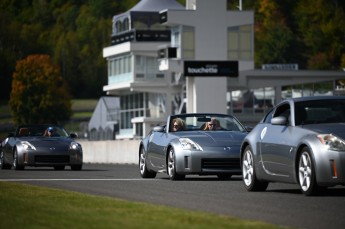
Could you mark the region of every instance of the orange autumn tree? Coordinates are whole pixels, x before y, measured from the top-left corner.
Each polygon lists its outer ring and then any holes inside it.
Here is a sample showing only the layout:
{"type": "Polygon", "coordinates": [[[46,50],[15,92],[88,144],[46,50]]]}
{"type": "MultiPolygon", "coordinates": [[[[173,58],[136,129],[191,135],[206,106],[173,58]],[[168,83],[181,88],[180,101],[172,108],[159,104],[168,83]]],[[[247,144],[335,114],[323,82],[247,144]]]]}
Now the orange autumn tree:
{"type": "Polygon", "coordinates": [[[9,104],[13,116],[14,122],[18,124],[45,123],[56,123],[68,120],[72,114],[71,107],[70,95],[62,78],[60,70],[58,66],[53,64],[49,56],[47,55],[31,55],[26,58],[17,62],[12,81],[12,87],[9,104]]]}

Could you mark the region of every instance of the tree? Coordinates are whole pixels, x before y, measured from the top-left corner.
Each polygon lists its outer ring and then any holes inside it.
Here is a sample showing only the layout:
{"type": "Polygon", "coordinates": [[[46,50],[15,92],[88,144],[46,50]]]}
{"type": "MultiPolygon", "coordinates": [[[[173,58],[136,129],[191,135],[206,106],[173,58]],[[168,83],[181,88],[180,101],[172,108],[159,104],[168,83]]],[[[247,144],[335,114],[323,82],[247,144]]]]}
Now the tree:
{"type": "Polygon", "coordinates": [[[345,52],[345,6],[344,1],[336,0],[331,1],[325,0],[307,0],[303,1],[298,1],[294,15],[296,21],[298,26],[298,33],[306,47],[305,55],[308,59],[308,69],[334,69],[338,70],[342,68],[341,64],[343,56],[345,52]]]}
{"type": "Polygon", "coordinates": [[[284,6],[289,6],[286,4],[282,4],[285,2],[280,0],[280,6],[277,0],[263,0],[258,3],[258,7],[256,15],[255,36],[255,56],[256,66],[261,66],[262,64],[275,63],[295,63],[296,59],[293,51],[293,47],[295,47],[293,34],[287,22],[287,17],[284,13],[284,6]]]}
{"type": "Polygon", "coordinates": [[[46,55],[31,55],[26,58],[17,62],[15,70],[12,80],[12,89],[9,103],[15,123],[19,124],[28,123],[56,123],[60,121],[65,121],[69,119],[72,114],[70,96],[67,87],[62,78],[59,67],[55,65],[51,62],[50,56],[46,55]]]}

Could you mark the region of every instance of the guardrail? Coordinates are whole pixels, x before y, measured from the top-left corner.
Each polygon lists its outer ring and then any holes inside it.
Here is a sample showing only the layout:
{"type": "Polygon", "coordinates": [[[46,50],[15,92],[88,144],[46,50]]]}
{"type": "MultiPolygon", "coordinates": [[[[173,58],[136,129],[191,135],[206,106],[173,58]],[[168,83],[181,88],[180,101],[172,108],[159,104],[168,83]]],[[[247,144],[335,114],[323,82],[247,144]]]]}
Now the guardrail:
{"type": "Polygon", "coordinates": [[[83,163],[102,163],[125,164],[138,164],[138,156],[140,140],[124,139],[123,140],[95,141],[84,141],[82,140],[78,142],[82,145],[83,151],[83,163]]]}

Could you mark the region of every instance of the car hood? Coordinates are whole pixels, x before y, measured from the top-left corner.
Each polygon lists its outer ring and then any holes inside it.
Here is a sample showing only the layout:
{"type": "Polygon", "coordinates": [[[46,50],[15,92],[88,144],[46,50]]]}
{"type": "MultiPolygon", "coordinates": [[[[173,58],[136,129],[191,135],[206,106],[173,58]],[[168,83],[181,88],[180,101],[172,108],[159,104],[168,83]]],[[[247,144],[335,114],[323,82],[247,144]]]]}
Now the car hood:
{"type": "Polygon", "coordinates": [[[50,146],[59,147],[64,147],[69,146],[72,141],[74,141],[70,138],[58,137],[57,138],[53,137],[50,138],[46,137],[34,137],[30,138],[21,138],[22,141],[27,141],[31,143],[32,145],[40,147],[52,147],[50,146]]]}
{"type": "Polygon", "coordinates": [[[192,132],[179,132],[182,134],[178,136],[181,137],[185,137],[190,139],[202,146],[214,146],[235,145],[240,145],[247,134],[247,132],[231,131],[194,131],[192,132]]]}
{"type": "Polygon", "coordinates": [[[318,124],[304,125],[303,128],[306,129],[316,132],[320,134],[332,134],[337,136],[343,139],[345,139],[345,123],[330,123],[326,124],[318,124]]]}

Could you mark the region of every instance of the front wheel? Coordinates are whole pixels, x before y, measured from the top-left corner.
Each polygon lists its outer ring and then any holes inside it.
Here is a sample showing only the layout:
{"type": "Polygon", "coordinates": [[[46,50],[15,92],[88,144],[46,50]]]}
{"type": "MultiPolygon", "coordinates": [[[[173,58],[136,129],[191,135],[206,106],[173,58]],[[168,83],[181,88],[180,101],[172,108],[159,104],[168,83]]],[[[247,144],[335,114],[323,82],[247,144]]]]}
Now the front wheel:
{"type": "Polygon", "coordinates": [[[267,188],[269,183],[265,181],[261,181],[257,179],[254,166],[254,159],[252,150],[250,146],[246,146],[244,154],[242,158],[242,170],[243,180],[245,187],[248,191],[265,191],[267,188]]]}
{"type": "Polygon", "coordinates": [[[140,174],[142,178],[155,178],[156,176],[156,172],[149,171],[147,168],[146,163],[146,156],[143,148],[140,149],[139,158],[139,168],[140,174]]]}
{"type": "Polygon", "coordinates": [[[4,154],[2,150],[0,153],[0,169],[11,169],[11,164],[7,164],[4,158],[4,154]]]}
{"type": "Polygon", "coordinates": [[[305,147],[303,149],[298,162],[298,180],[300,187],[301,190],[303,194],[308,196],[317,194],[322,191],[326,189],[325,187],[321,187],[317,185],[314,165],[312,161],[311,154],[309,148],[305,147]]]}
{"type": "Polygon", "coordinates": [[[17,149],[15,149],[13,160],[13,168],[16,170],[23,170],[24,168],[25,167],[19,164],[18,153],[17,149]]]}
{"type": "Polygon", "coordinates": [[[169,176],[170,180],[183,180],[185,177],[185,175],[177,174],[176,171],[176,160],[174,150],[173,148],[170,148],[168,153],[167,164],[167,172],[169,176]]]}

